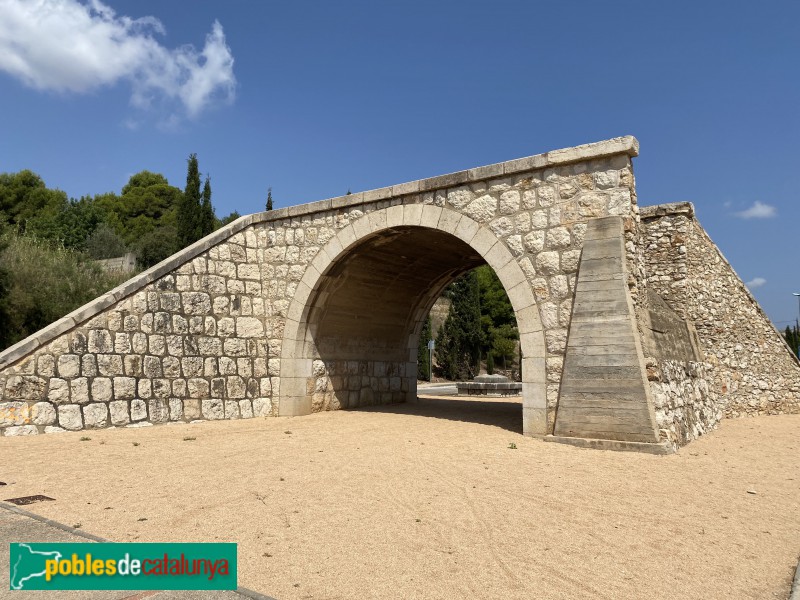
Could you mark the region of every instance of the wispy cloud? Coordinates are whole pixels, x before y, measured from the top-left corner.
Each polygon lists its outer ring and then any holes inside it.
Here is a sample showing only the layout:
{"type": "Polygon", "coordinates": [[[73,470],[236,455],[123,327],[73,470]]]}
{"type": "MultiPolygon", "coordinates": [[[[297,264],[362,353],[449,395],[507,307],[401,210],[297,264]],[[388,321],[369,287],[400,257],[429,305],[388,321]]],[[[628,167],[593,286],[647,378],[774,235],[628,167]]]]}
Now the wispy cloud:
{"type": "Polygon", "coordinates": [[[746,286],[751,290],[753,290],[766,284],[767,280],[761,277],[755,277],[750,281],[746,282],[746,286]]]}
{"type": "Polygon", "coordinates": [[[742,219],[765,218],[770,218],[776,216],[777,212],[775,207],[771,205],[763,203],[759,201],[755,201],[753,205],[742,211],[734,213],[734,215],[742,219]]]}
{"type": "Polygon", "coordinates": [[[34,89],[73,93],[84,93],[125,80],[132,86],[131,101],[135,107],[146,109],[164,99],[179,103],[188,117],[196,117],[215,101],[231,102],[234,98],[236,81],[233,71],[233,56],[226,42],[222,25],[215,21],[200,52],[190,45],[170,49],[160,44],[155,37],[166,33],[161,21],[151,16],[137,19],[118,15],[109,7],[98,0],[83,4],[75,0],[0,0],[0,68],[34,89]]]}

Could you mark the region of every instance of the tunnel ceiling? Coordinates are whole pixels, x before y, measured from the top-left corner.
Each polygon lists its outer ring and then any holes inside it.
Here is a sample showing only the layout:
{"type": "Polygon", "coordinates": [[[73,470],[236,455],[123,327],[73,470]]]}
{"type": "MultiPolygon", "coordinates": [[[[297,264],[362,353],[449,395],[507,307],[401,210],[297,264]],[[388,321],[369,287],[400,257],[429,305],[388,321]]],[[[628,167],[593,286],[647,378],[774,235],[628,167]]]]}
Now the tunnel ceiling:
{"type": "Polygon", "coordinates": [[[314,338],[320,352],[335,350],[337,355],[350,358],[369,358],[369,353],[384,349],[405,357],[409,339],[419,316],[418,310],[428,308],[445,286],[459,275],[485,262],[470,246],[450,234],[422,227],[403,227],[384,231],[354,247],[337,261],[325,276],[314,301],[314,309],[310,316],[310,323],[316,325],[314,338]]]}

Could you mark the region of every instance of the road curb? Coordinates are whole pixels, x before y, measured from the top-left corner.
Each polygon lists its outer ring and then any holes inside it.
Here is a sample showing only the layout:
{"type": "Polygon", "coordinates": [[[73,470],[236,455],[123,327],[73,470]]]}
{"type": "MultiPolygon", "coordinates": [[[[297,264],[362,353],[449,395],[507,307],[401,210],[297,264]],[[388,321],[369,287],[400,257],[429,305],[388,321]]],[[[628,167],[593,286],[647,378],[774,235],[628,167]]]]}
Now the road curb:
{"type": "Polygon", "coordinates": [[[798,564],[796,568],[795,573],[793,580],[792,586],[788,600],[800,600],[800,558],[798,564]]]}
{"type": "MultiPolygon", "coordinates": [[[[0,501],[0,508],[27,517],[76,536],[100,543],[113,543],[111,540],[97,536],[53,520],[22,509],[15,505],[0,501]]],[[[237,587],[236,592],[242,596],[256,600],[276,600],[276,599],[244,587],[237,587]]]]}

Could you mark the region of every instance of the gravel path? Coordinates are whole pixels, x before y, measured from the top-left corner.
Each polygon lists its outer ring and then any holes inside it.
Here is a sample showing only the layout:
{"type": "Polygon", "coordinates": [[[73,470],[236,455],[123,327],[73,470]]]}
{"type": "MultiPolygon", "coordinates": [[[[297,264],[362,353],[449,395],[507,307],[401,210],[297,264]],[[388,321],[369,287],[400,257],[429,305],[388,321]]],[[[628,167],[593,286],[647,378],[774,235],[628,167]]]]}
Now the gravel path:
{"type": "Polygon", "coordinates": [[[787,598],[800,549],[800,415],[724,421],[720,429],[668,457],[582,449],[521,437],[519,401],[428,398],[415,403],[357,411],[340,411],[293,418],[256,419],[0,439],[0,499],[41,493],[56,500],[29,505],[25,509],[116,541],[230,541],[239,543],[240,584],[278,599],[367,598],[728,598],[787,598]]]}

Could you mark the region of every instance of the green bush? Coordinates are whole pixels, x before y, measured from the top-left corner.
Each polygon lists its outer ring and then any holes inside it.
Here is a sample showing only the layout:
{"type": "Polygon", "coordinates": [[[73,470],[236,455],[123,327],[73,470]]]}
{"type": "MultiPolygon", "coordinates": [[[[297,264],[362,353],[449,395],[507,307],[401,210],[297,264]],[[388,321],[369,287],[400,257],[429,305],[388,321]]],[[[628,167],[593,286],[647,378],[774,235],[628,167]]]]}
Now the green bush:
{"type": "Polygon", "coordinates": [[[109,290],[128,278],[129,274],[105,273],[85,254],[64,248],[51,242],[28,236],[21,236],[7,231],[0,236],[0,347],[4,348],[21,340],[109,290]]]}

